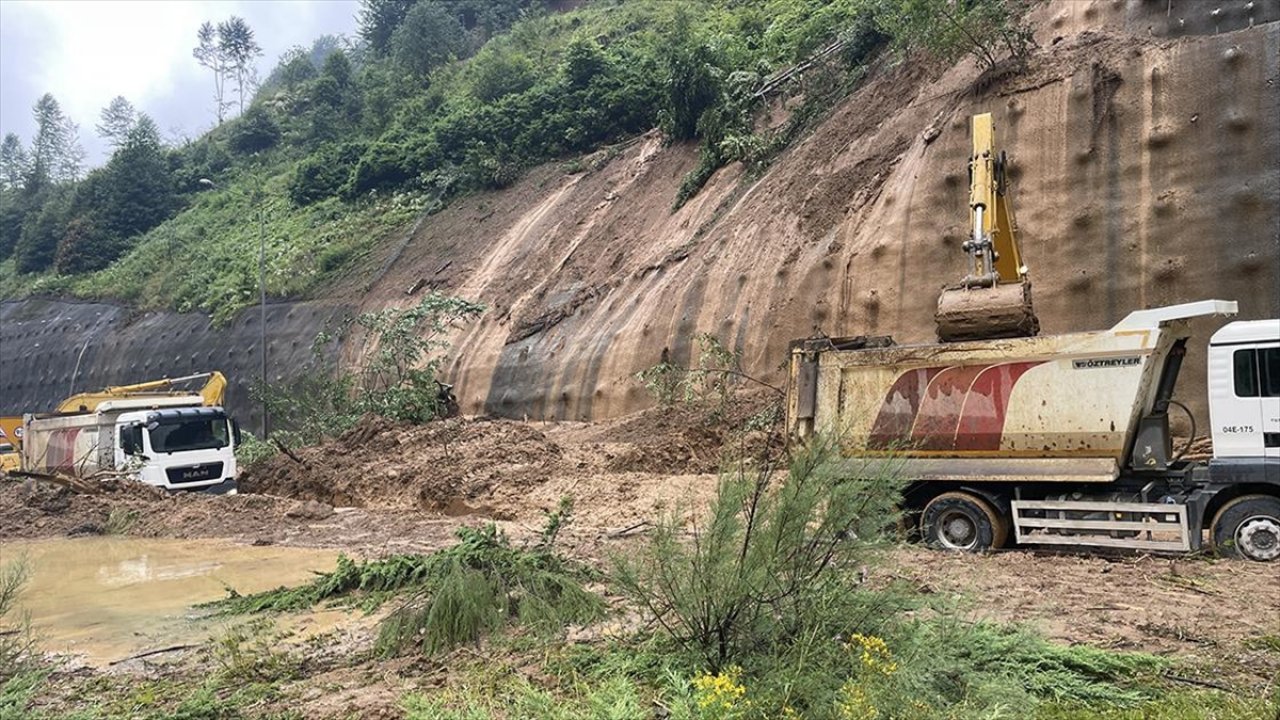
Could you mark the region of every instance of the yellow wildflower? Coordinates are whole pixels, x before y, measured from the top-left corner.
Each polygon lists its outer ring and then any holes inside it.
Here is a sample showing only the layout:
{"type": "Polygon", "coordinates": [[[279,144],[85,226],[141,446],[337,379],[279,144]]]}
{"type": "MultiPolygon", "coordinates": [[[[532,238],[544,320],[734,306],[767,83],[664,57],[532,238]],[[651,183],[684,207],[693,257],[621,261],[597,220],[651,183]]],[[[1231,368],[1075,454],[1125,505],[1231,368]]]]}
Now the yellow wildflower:
{"type": "Polygon", "coordinates": [[[878,709],[871,703],[862,687],[851,681],[846,681],[841,687],[838,694],[837,709],[838,717],[842,720],[875,720],[878,716],[878,709]]]}
{"type": "Polygon", "coordinates": [[[737,708],[749,706],[749,701],[743,701],[747,689],[739,682],[742,671],[740,667],[732,666],[715,675],[701,673],[693,679],[696,699],[699,708],[710,717],[730,717],[737,708]]]}
{"type": "Polygon", "coordinates": [[[876,636],[869,636],[855,633],[845,645],[845,649],[850,652],[859,654],[862,668],[870,672],[887,676],[896,672],[898,668],[887,645],[883,639],[876,636]]]}

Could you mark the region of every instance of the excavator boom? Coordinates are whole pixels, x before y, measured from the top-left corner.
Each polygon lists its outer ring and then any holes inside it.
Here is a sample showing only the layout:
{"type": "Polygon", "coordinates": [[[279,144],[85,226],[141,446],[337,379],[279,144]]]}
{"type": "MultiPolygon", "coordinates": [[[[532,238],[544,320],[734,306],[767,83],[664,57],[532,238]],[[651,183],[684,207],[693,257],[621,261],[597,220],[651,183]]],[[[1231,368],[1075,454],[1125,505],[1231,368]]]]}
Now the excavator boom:
{"type": "Polygon", "coordinates": [[[938,339],[946,342],[1032,336],[1038,333],[1039,323],[1031,304],[1031,287],[1026,267],[1022,263],[1017,227],[1008,193],[1005,154],[995,152],[993,116],[988,113],[972,117],[973,153],[970,160],[970,219],[971,237],[962,244],[970,262],[969,273],[956,285],[946,287],[939,298],[936,318],[938,339]]]}
{"type": "Polygon", "coordinates": [[[110,386],[101,391],[81,393],[67,398],[57,407],[56,412],[64,414],[72,413],[93,412],[103,402],[128,398],[153,397],[167,397],[177,395],[186,395],[191,393],[172,391],[175,386],[195,380],[206,379],[206,383],[199,391],[205,406],[222,406],[227,382],[225,376],[217,371],[175,378],[168,378],[136,384],[120,386],[110,386]]]}

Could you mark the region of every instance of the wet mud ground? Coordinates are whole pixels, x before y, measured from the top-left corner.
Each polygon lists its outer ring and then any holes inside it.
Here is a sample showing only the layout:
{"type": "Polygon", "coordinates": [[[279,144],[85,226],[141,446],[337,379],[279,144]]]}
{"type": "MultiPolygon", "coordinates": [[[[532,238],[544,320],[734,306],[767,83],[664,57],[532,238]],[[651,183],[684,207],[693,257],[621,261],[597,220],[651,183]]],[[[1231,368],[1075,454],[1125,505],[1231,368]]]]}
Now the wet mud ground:
{"type": "MultiPolygon", "coordinates": [[[[68,654],[68,689],[100,674],[146,677],[191,671],[199,647],[227,626],[205,620],[191,606],[224,596],[229,588],[241,593],[303,582],[315,571],[331,569],[339,552],[364,559],[399,552],[425,552],[452,544],[456,529],[493,521],[517,542],[533,538],[564,495],[574,497],[573,521],[560,536],[566,552],[600,567],[643,537],[646,525],[671,514],[690,519],[714,496],[721,449],[736,442],[713,432],[689,432],[699,419],[670,409],[603,424],[530,424],[493,420],[465,420],[439,427],[374,426],[320,447],[294,450],[301,462],[282,456],[244,474],[245,493],[235,496],[172,494],[132,485],[113,485],[92,496],[22,482],[0,481],[0,560],[26,555],[34,564],[30,595],[33,624],[45,637],[45,650],[68,654]]],[[[954,604],[965,618],[1026,623],[1058,641],[1172,656],[1202,676],[1236,687],[1263,688],[1280,673],[1276,655],[1259,648],[1266,638],[1280,638],[1280,570],[1271,565],[1221,559],[1122,554],[1103,556],[1013,549],[981,556],[944,554],[905,544],[870,571],[872,582],[902,582],[954,604]]],[[[308,716],[396,714],[400,696],[418,686],[440,681],[441,666],[368,659],[375,621],[359,610],[328,610],[278,619],[281,642],[306,648],[309,671],[296,690],[308,716]]]]}

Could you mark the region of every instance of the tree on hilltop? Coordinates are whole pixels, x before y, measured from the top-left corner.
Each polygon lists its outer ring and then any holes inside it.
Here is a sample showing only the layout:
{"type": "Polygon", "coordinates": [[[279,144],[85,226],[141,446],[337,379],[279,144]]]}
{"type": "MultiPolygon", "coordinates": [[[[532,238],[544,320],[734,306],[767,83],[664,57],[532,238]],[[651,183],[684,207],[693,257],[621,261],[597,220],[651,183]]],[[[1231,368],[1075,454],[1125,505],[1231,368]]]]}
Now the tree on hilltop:
{"type": "Polygon", "coordinates": [[[122,96],[116,96],[101,112],[100,117],[101,121],[96,127],[98,135],[109,142],[114,147],[119,147],[125,143],[130,133],[138,121],[138,113],[132,104],[122,96]]]}
{"type": "Polygon", "coordinates": [[[20,138],[14,133],[7,133],[0,144],[0,189],[16,190],[22,186],[24,177],[27,171],[28,158],[20,138]]]}
{"type": "Polygon", "coordinates": [[[253,31],[242,17],[234,16],[216,25],[206,20],[197,31],[198,44],[193,50],[193,56],[200,64],[213,72],[215,86],[214,91],[215,113],[219,126],[225,119],[227,110],[231,108],[233,103],[227,99],[228,82],[234,82],[239,110],[243,112],[246,104],[256,85],[256,68],[252,62],[263,53],[255,39],[253,31]]]}

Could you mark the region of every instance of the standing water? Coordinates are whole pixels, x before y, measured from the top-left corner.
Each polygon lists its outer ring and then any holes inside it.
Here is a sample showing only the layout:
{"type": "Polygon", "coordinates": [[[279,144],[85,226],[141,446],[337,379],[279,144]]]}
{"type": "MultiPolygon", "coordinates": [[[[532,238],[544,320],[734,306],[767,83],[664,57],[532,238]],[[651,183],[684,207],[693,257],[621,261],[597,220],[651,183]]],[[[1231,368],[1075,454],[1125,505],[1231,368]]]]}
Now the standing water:
{"type": "Polygon", "coordinates": [[[27,612],[38,643],[46,651],[77,656],[94,665],[106,665],[149,650],[204,641],[226,620],[209,617],[210,612],[192,606],[225,597],[229,588],[244,594],[308,582],[316,573],[334,569],[337,551],[271,546],[245,546],[222,540],[147,539],[109,536],[10,542],[0,545],[0,563],[24,558],[31,575],[19,599],[19,608],[27,612]]]}

